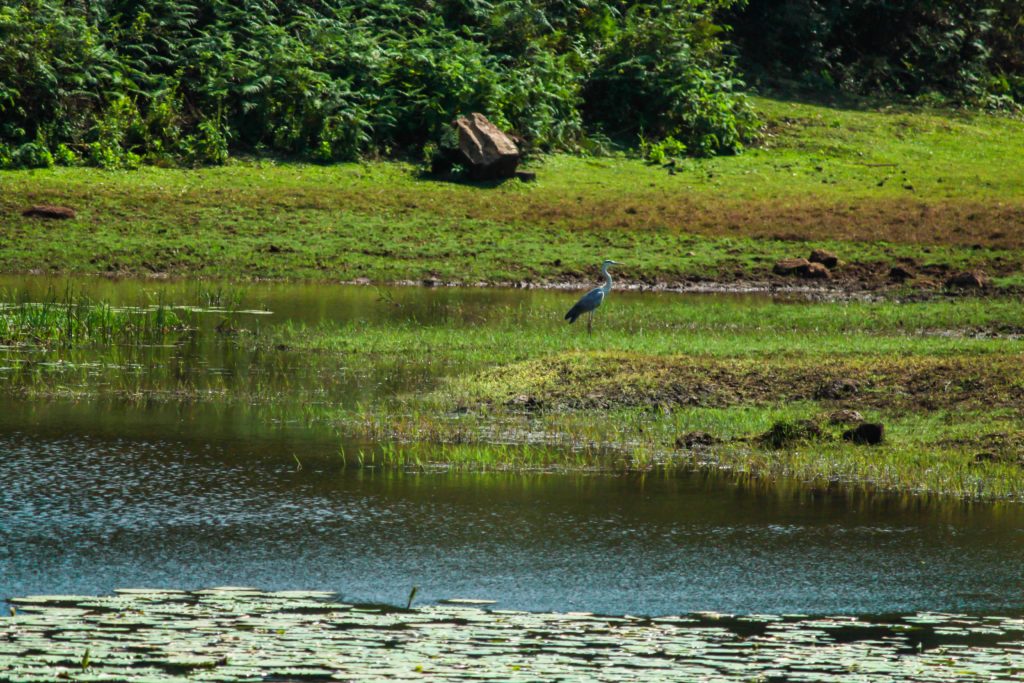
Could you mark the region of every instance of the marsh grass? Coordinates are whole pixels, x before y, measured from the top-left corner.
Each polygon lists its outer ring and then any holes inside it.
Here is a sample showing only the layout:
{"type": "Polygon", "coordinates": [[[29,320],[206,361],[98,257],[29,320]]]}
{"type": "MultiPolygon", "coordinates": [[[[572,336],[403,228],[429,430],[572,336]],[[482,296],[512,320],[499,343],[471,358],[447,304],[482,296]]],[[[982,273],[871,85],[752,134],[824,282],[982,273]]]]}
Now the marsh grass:
{"type": "Polygon", "coordinates": [[[87,298],[73,295],[69,290],[61,300],[53,298],[40,302],[16,302],[9,295],[6,302],[0,304],[0,343],[7,345],[33,344],[62,346],[154,343],[173,333],[183,332],[191,328],[181,313],[162,303],[144,307],[116,307],[104,302],[94,302],[87,298]]]}
{"type": "MultiPolygon", "coordinates": [[[[429,310],[393,308],[402,296],[381,298],[389,315],[322,324],[270,323],[224,335],[200,326],[175,347],[120,344],[114,324],[74,339],[107,340],[79,347],[5,350],[4,391],[29,398],[198,403],[239,407],[268,422],[305,424],[335,430],[343,442],[369,444],[343,454],[346,465],[371,467],[632,472],[709,468],[766,481],[798,481],[815,486],[851,486],[986,499],[1024,497],[1024,450],[1020,425],[1024,381],[1021,377],[1024,306],[1012,300],[857,301],[817,303],[735,297],[630,296],[616,293],[602,309],[593,336],[560,320],[575,295],[546,294],[526,305],[467,306],[456,300],[429,310]],[[845,425],[831,425],[828,415],[838,409],[859,410],[867,420],[885,423],[887,440],[877,447],[857,446],[841,439],[845,425]],[[807,420],[820,426],[819,434],[771,441],[763,436],[807,420]],[[858,390],[849,394],[821,392],[837,379],[853,380],[858,390]]],[[[42,321],[68,311],[52,303],[42,321]]],[[[131,334],[163,330],[153,320],[131,334]]]]}
{"type": "Polygon", "coordinates": [[[346,458],[356,465],[384,465],[415,469],[507,470],[516,471],[672,472],[707,468],[770,482],[797,482],[814,487],[867,487],[878,491],[948,495],[968,499],[1020,499],[1024,493],[1024,450],[1005,442],[1019,443],[1018,418],[1013,411],[914,414],[904,415],[874,411],[866,416],[886,424],[886,442],[877,446],[860,446],[840,439],[842,427],[828,424],[824,407],[811,401],[798,404],[760,407],[684,408],[669,412],[638,410],[552,412],[535,415],[498,408],[476,416],[404,411],[393,407],[372,412],[333,412],[329,418],[347,436],[385,444],[380,450],[346,458]],[[780,425],[795,424],[808,420],[822,426],[822,436],[774,444],[762,438],[780,425]],[[711,444],[684,447],[679,436],[697,432],[711,436],[711,444]],[[995,445],[1003,449],[996,457],[980,459],[976,456],[995,445]]]}

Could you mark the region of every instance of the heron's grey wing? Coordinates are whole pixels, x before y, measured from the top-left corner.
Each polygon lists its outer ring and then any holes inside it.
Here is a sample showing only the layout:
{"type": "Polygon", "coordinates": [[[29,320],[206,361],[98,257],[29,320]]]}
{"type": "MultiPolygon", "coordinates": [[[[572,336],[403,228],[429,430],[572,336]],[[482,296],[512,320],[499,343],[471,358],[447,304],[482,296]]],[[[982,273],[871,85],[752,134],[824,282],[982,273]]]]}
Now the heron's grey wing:
{"type": "Polygon", "coordinates": [[[578,301],[568,312],[565,317],[570,323],[574,322],[580,315],[594,310],[602,303],[605,293],[601,286],[590,291],[581,297],[578,301]]]}

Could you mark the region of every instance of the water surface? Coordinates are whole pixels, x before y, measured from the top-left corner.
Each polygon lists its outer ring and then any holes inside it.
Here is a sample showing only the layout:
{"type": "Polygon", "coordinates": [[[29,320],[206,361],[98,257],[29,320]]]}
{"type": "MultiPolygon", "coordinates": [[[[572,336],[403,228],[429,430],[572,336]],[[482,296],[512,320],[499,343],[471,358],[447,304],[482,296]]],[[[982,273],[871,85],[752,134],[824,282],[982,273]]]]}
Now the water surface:
{"type": "Polygon", "coordinates": [[[0,487],[0,593],[11,595],[50,593],[100,594],[131,586],[191,588],[223,585],[334,590],[346,600],[402,603],[414,584],[423,602],[454,597],[495,599],[501,606],[529,610],[583,610],[610,613],[664,614],[706,610],[747,613],[871,613],[921,610],[995,612],[1019,610],[1024,603],[1024,511],[1018,506],[970,505],[888,497],[868,497],[741,484],[719,476],[621,476],[416,473],[343,467],[334,441],[293,425],[265,425],[263,429],[235,431],[203,412],[123,408],[98,417],[89,406],[6,406],[0,426],[4,486],[0,487]]]}
{"type": "MultiPolygon", "coordinates": [[[[118,587],[196,588],[221,585],[337,591],[345,600],[404,603],[413,585],[424,602],[454,597],[492,599],[505,608],[659,615],[704,610],[744,613],[903,613],[913,611],[1020,612],[1024,603],[1024,506],[970,504],[766,486],[708,474],[661,476],[417,473],[346,466],[338,451],[373,447],[301,419],[301,410],[277,415],[245,405],[196,402],[37,401],[0,399],[0,595],[107,593],[118,587]]],[[[298,386],[324,387],[325,400],[358,401],[434,381],[433,371],[416,364],[350,368],[343,356],[327,375],[286,353],[270,362],[210,332],[222,315],[213,311],[189,342],[156,349],[126,349],[94,366],[88,351],[48,351],[69,386],[105,381],[109,373],[138,372],[141,384],[171,388],[179,381],[212,389],[245,382],[289,391],[298,386]]],[[[573,299],[574,293],[437,289],[391,289],[289,285],[245,286],[244,296],[187,289],[193,285],[86,280],[74,287],[113,303],[169,302],[232,298],[237,308],[272,311],[272,315],[237,313],[266,324],[417,317],[437,325],[448,317],[461,323],[573,299]]],[[[34,301],[60,289],[60,281],[9,279],[2,283],[34,301]]],[[[642,305],[657,305],[665,295],[626,294],[642,305]]]]}

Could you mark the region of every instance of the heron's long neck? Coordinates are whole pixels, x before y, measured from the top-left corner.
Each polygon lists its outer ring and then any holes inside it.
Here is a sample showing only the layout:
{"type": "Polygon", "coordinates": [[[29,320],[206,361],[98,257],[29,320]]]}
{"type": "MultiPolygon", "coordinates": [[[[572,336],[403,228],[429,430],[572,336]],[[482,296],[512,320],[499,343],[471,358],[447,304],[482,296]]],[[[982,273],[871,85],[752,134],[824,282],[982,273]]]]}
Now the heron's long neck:
{"type": "Polygon", "coordinates": [[[606,294],[611,290],[612,286],[612,278],[608,271],[608,265],[603,263],[602,268],[602,273],[605,279],[605,283],[602,289],[603,289],[606,294]]]}

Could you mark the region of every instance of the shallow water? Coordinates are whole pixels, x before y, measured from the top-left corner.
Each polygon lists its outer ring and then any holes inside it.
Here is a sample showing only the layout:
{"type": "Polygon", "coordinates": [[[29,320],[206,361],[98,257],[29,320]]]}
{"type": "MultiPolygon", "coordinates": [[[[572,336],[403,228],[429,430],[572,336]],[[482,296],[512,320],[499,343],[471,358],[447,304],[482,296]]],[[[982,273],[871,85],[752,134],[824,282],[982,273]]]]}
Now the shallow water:
{"type": "MultiPolygon", "coordinates": [[[[295,417],[271,418],[266,412],[207,403],[128,404],[2,399],[0,411],[0,596],[57,593],[97,594],[134,586],[192,588],[224,584],[337,591],[344,600],[404,604],[412,585],[423,603],[452,597],[493,599],[506,608],[657,615],[706,610],[743,613],[904,613],[913,611],[1020,612],[1024,604],[1024,506],[928,502],[922,499],[811,492],[786,485],[774,489],[721,476],[623,476],[418,473],[345,467],[337,453],[366,447],[295,417]]],[[[342,321],[377,316],[473,319],[553,301],[571,301],[572,293],[395,288],[383,293],[366,287],[247,286],[241,307],[273,311],[260,320],[342,321]]],[[[207,334],[187,346],[124,352],[139,369],[175,364],[177,374],[153,371],[152,383],[171,385],[186,367],[192,382],[253,382],[253,373],[270,373],[267,384],[320,381],[287,356],[269,369],[207,334]]],[[[340,372],[332,398],[379,396],[430,380],[411,362],[409,367],[340,372]]],[[[201,294],[184,285],[100,281],[76,282],[76,289],[115,303],[195,301],[201,294]]],[[[21,279],[0,283],[36,300],[61,287],[60,281],[21,279]]],[[[69,369],[68,383],[103,381],[103,371],[69,369]]],[[[219,318],[210,313],[206,333],[219,318]]]]}

